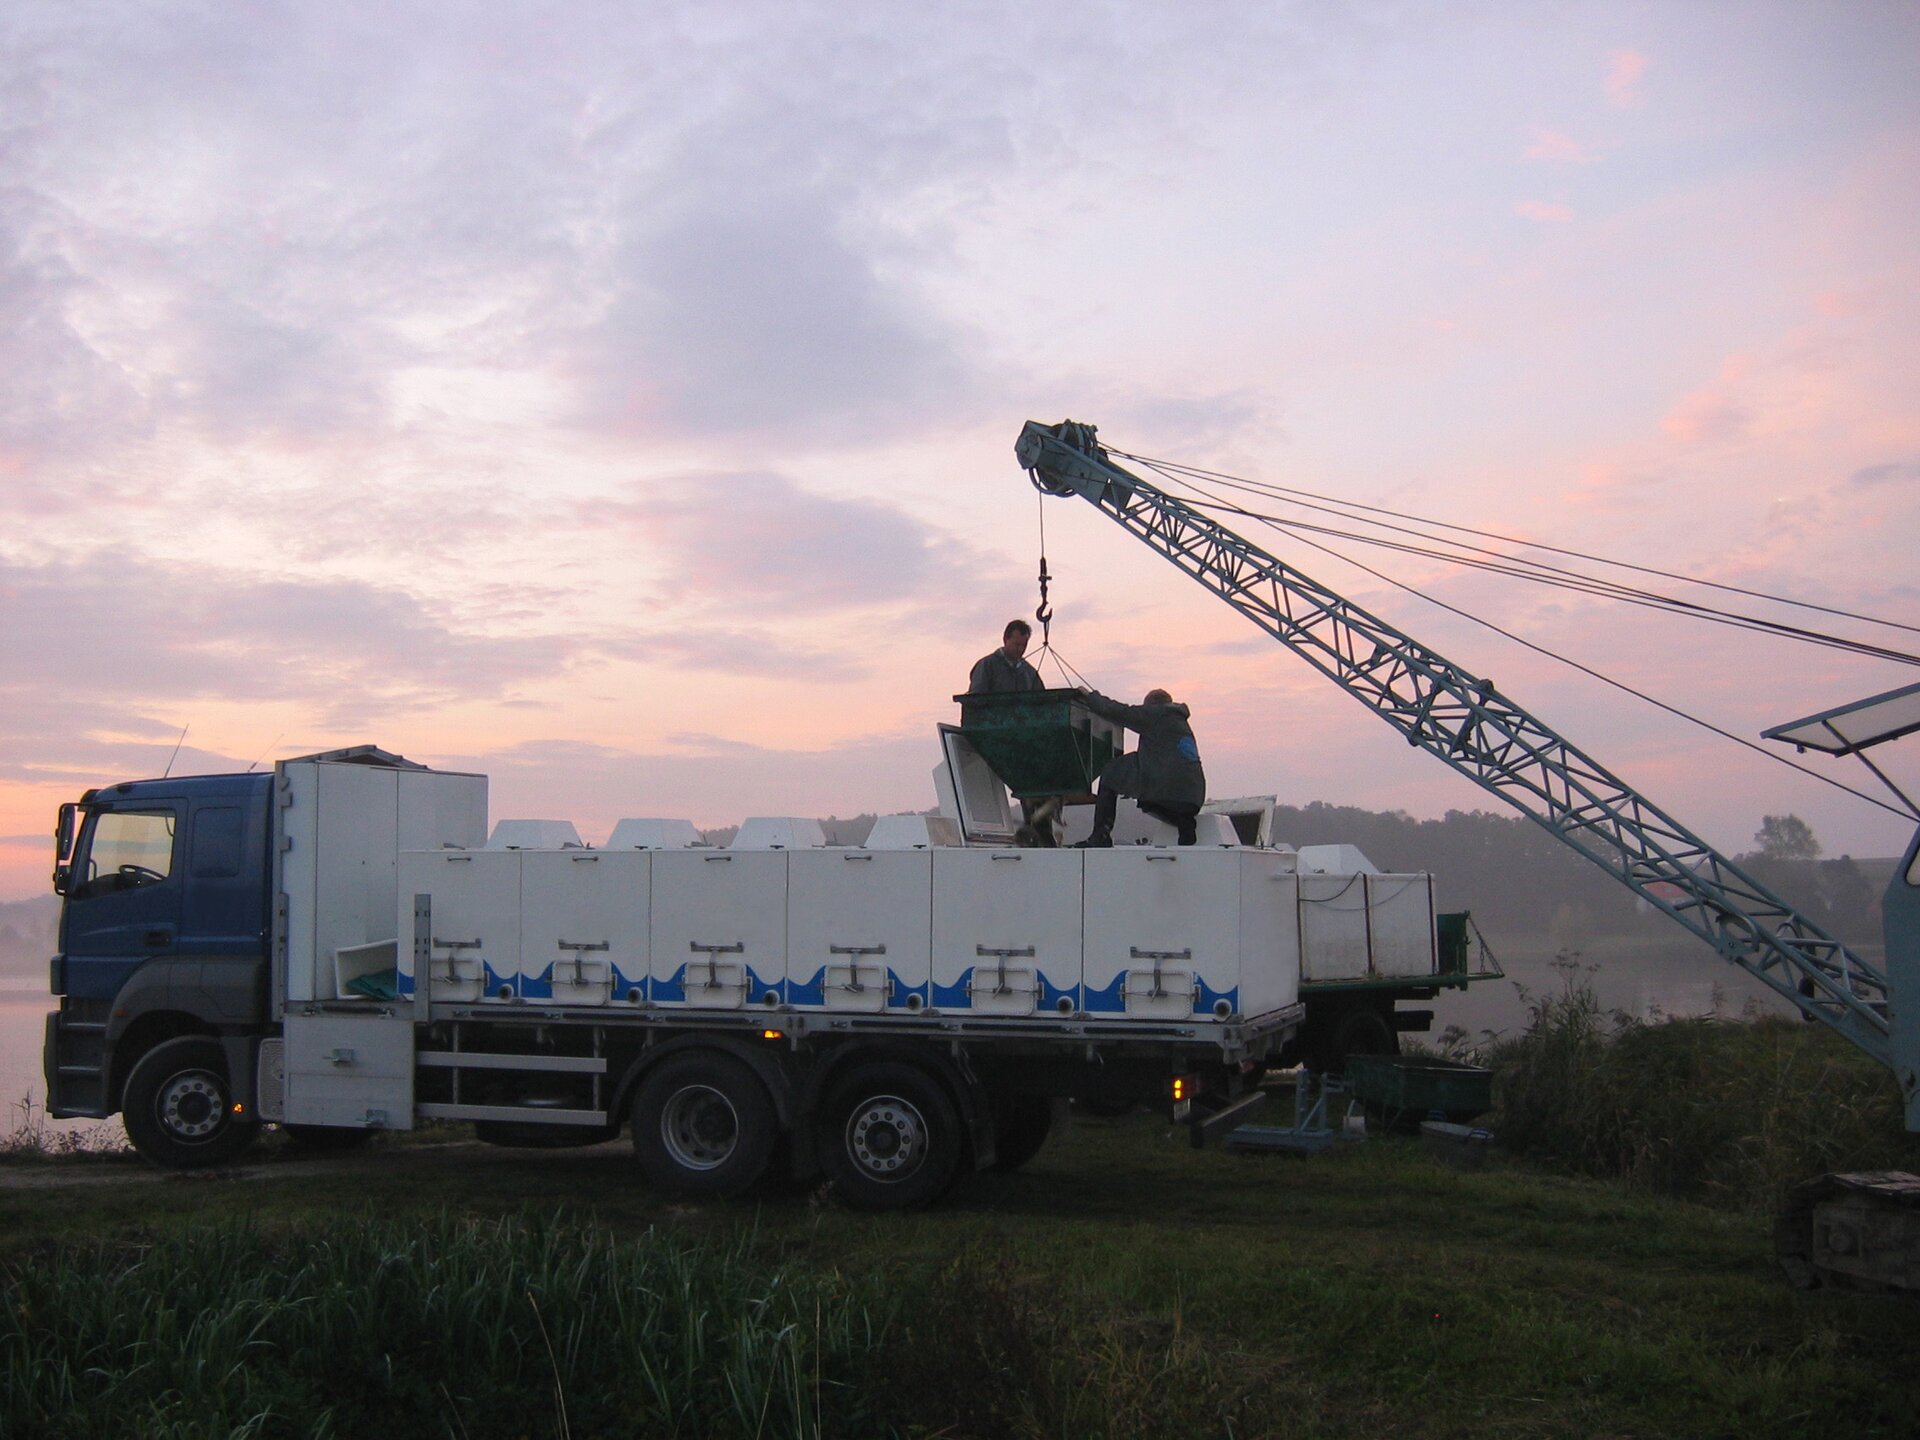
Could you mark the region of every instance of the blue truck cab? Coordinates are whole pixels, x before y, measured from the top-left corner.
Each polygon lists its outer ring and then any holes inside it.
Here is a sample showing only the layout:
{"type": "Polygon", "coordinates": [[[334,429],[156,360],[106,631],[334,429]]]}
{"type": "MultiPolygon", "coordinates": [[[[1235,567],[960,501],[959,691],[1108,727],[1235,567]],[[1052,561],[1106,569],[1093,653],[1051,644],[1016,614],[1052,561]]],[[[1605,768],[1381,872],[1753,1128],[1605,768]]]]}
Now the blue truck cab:
{"type": "Polygon", "coordinates": [[[202,1111],[208,1135],[249,1119],[252,1109],[250,1047],[269,1021],[271,777],[268,773],[131,781],[88,792],[60,812],[54,888],[65,897],[49,982],[60,1008],[48,1016],[45,1061],[50,1115],[106,1117],[121,1110],[131,1072],[143,1058],[169,1042],[191,1042],[174,1049],[234,1060],[209,1073],[238,1077],[237,1085],[190,1080],[170,1099],[177,1113],[202,1111]]]}

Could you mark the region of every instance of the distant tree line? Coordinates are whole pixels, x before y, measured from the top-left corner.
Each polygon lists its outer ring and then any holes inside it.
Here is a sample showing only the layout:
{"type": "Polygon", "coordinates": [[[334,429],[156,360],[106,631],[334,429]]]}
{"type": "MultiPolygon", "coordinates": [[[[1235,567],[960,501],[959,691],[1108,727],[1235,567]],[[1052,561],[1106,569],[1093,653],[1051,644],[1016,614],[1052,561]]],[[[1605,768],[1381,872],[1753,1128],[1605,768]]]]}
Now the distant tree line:
{"type": "MultiPolygon", "coordinates": [[[[1667,917],[1641,904],[1633,892],[1529,819],[1480,811],[1450,811],[1441,819],[1418,820],[1402,812],[1378,812],[1317,802],[1301,807],[1276,807],[1274,840],[1291,844],[1347,843],[1359,847],[1381,870],[1433,872],[1441,909],[1470,909],[1485,929],[1534,934],[1563,929],[1575,941],[1583,934],[1636,933],[1668,926],[1667,917]]],[[[1873,943],[1880,939],[1880,895],[1889,874],[1883,861],[1869,871],[1849,856],[1822,860],[1818,839],[1798,816],[1765,816],[1753,850],[1731,858],[1812,921],[1844,941],[1873,943]]]]}

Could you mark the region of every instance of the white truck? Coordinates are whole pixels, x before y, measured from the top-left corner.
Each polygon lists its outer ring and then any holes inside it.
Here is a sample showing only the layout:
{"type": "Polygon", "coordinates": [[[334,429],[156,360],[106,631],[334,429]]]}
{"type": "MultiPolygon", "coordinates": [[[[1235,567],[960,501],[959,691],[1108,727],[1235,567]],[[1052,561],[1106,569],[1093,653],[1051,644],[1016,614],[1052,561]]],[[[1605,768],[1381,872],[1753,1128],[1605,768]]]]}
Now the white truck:
{"type": "Polygon", "coordinates": [[[1165,1104],[1201,1138],[1236,1125],[1259,1099],[1258,1077],[1303,1026],[1302,968],[1430,983],[1439,966],[1430,876],[1304,873],[1294,851],[1241,844],[1223,817],[1199,847],[1144,843],[1103,850],[1021,848],[984,837],[974,796],[992,793],[948,734],[948,815],[883,817],[862,847],[825,846],[813,821],[749,821],[727,848],[705,847],[687,821],[625,820],[596,848],[559,822],[489,822],[485,776],[434,771],[369,746],[279,762],[270,773],[121,782],[61,808],[54,885],[65,897],[45,1050],[52,1114],[123,1115],[140,1152],[166,1166],[212,1165],[238,1154],[268,1122],[312,1143],[337,1143],[437,1120],[471,1121],[483,1140],[529,1146],[597,1143],[629,1124],[641,1167],[656,1184],[692,1196],[739,1194],[775,1170],[828,1180],[849,1204],[884,1210],[929,1202],[970,1168],[1024,1164],[1045,1142],[1059,1100],[1165,1104]]]}

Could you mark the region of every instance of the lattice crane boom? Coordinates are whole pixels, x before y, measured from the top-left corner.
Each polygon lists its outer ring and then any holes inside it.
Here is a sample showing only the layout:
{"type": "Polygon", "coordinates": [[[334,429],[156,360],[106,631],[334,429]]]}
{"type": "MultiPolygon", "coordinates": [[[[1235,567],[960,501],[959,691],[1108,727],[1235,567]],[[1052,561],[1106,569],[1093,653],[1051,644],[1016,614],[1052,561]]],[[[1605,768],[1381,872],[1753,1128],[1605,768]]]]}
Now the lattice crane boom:
{"type": "Polygon", "coordinates": [[[1052,427],[1029,421],[1015,446],[1019,461],[1043,493],[1081,496],[1320,671],[1418,746],[1503,799],[1812,1017],[1896,1071],[1906,1097],[1909,1129],[1920,1128],[1920,1100],[1913,1071],[1894,1063],[1887,977],[1540,720],[1477,677],[1178,499],[1114,463],[1097,441],[1094,427],[1069,421],[1052,427]]]}

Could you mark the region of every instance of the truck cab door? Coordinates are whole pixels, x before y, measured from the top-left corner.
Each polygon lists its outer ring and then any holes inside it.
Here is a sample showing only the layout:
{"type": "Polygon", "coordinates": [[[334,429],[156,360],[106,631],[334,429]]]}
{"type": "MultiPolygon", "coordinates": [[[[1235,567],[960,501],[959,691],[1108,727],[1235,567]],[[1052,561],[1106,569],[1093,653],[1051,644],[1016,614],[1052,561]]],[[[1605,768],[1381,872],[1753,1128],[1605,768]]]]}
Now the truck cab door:
{"type": "Polygon", "coordinates": [[[100,806],[91,810],[76,847],[61,924],[66,994],[80,998],[112,999],[135,970],[153,958],[171,956],[178,944],[183,890],[180,806],[163,801],[144,800],[124,807],[100,806]]]}

